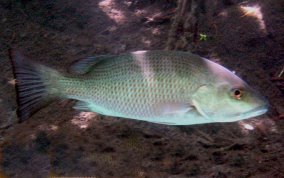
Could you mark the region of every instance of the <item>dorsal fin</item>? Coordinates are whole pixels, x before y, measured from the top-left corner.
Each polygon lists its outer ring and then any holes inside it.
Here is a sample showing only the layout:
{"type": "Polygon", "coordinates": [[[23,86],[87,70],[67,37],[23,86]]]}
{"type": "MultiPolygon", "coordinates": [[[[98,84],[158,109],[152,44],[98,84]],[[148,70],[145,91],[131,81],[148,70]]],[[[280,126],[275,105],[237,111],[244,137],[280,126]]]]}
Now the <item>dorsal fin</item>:
{"type": "Polygon", "coordinates": [[[99,55],[101,56],[96,56],[90,57],[73,62],[70,67],[69,72],[75,74],[85,74],[89,72],[92,68],[92,67],[101,61],[105,59],[107,59],[113,57],[112,55],[99,55]]]}

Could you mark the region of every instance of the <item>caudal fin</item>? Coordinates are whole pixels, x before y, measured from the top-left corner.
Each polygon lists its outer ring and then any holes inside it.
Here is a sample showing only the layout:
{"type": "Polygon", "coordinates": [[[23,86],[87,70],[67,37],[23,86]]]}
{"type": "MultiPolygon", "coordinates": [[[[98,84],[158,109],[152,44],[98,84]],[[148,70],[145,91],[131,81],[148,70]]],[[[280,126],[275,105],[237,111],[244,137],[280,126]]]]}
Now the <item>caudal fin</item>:
{"type": "Polygon", "coordinates": [[[29,118],[33,114],[56,98],[56,92],[51,92],[52,84],[51,79],[52,81],[52,74],[55,75],[58,73],[56,71],[47,67],[37,64],[31,62],[21,55],[19,51],[10,50],[9,52],[11,61],[13,66],[13,70],[14,76],[16,80],[16,86],[18,109],[17,111],[19,119],[19,123],[29,118]]]}

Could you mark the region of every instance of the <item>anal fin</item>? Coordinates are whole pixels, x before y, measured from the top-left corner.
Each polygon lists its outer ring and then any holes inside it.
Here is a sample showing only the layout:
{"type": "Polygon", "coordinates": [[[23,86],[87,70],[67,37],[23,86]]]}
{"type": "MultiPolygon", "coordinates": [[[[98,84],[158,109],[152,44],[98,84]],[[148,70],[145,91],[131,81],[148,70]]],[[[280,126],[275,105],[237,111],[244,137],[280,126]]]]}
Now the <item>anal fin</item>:
{"type": "Polygon", "coordinates": [[[82,101],[78,101],[75,105],[76,106],[73,106],[74,109],[82,111],[91,111],[90,104],[86,102],[82,101]]]}

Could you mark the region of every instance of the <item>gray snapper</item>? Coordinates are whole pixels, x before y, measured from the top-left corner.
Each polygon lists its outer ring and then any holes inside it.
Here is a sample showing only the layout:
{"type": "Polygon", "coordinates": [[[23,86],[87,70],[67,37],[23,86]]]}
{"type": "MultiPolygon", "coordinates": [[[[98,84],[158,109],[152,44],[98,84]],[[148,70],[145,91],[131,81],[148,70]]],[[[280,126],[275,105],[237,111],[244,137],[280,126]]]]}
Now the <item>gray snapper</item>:
{"type": "Polygon", "coordinates": [[[109,55],[91,57],[78,61],[71,66],[70,70],[73,75],[64,75],[51,68],[32,62],[16,51],[10,51],[10,57],[13,65],[14,75],[16,79],[16,84],[18,107],[18,115],[21,121],[28,119],[35,112],[57,98],[65,98],[78,100],[78,103],[73,108],[84,111],[90,111],[105,115],[117,117],[141,120],[156,123],[171,125],[188,125],[219,122],[232,122],[257,116],[266,113],[268,105],[267,101],[241,79],[229,70],[216,63],[188,52],[168,51],[140,51],[114,56],[109,55]]]}

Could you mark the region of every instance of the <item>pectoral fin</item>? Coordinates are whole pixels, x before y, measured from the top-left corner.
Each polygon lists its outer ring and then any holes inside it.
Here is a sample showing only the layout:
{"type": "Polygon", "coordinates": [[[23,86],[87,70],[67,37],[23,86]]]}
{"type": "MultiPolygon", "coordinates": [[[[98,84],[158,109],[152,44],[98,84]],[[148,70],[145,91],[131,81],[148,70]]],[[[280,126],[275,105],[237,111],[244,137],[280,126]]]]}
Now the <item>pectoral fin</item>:
{"type": "Polygon", "coordinates": [[[208,114],[205,113],[194,99],[193,101],[192,101],[195,107],[199,114],[203,116],[205,118],[209,119],[209,118],[208,114]]]}
{"type": "Polygon", "coordinates": [[[193,96],[192,94],[192,103],[195,107],[199,114],[203,116],[205,118],[209,119],[209,113],[206,111],[205,106],[208,104],[204,103],[202,108],[201,106],[202,106],[201,104],[203,100],[203,102],[205,101],[201,98],[205,98],[203,97],[210,99],[210,89],[207,85],[204,85],[200,86],[194,94],[193,96]]]}

